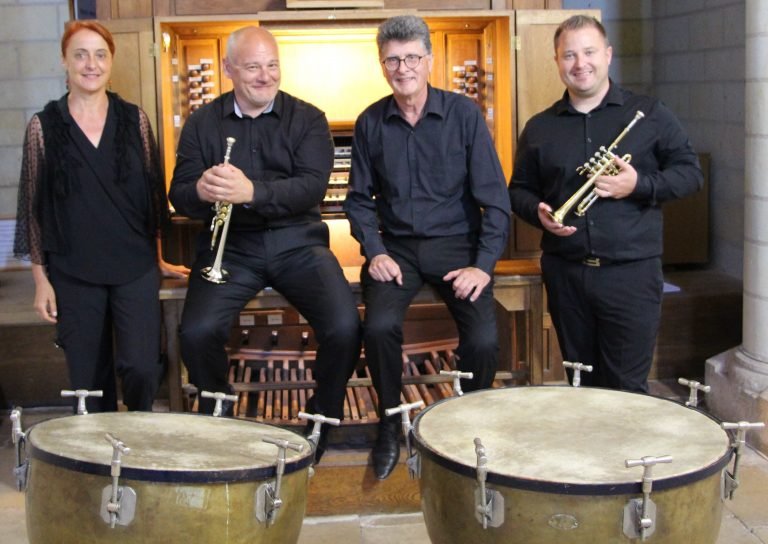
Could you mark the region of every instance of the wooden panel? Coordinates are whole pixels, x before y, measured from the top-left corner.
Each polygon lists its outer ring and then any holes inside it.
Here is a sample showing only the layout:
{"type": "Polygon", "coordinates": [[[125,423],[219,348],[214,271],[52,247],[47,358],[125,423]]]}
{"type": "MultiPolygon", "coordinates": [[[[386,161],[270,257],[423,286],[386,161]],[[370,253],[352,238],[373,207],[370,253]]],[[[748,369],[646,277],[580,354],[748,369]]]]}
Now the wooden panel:
{"type": "Polygon", "coordinates": [[[710,158],[709,154],[698,154],[704,177],[704,184],[702,190],[684,198],[666,203],[662,205],[664,220],[664,248],[663,261],[665,265],[680,264],[706,264],[709,260],[709,186],[710,158]]]}
{"type": "Polygon", "coordinates": [[[151,19],[128,19],[100,21],[113,34],[116,50],[111,80],[111,89],[128,101],[138,105],[147,113],[156,135],[158,126],[157,111],[155,71],[153,49],[153,32],[151,19]]]}
{"type": "Polygon", "coordinates": [[[111,0],[111,10],[112,18],[116,19],[137,18],[144,18],[152,16],[152,0],[111,0]]]}
{"type": "MultiPolygon", "coordinates": [[[[664,277],[668,285],[680,289],[675,292],[668,292],[663,295],[661,319],[649,380],[675,380],[680,377],[703,381],[705,360],[714,354],[721,353],[741,343],[742,323],[742,285],[740,281],[720,273],[702,270],[666,272],[664,277]]],[[[545,348],[549,351],[545,360],[545,381],[565,379],[561,366],[562,360],[555,332],[548,314],[545,314],[545,348]]]]}
{"type": "MultiPolygon", "coordinates": [[[[560,79],[554,57],[553,35],[558,25],[573,14],[584,13],[599,18],[601,13],[597,10],[572,11],[568,10],[553,11],[549,10],[521,10],[516,12],[516,29],[520,44],[517,52],[517,120],[516,133],[519,135],[528,120],[534,115],[550,106],[562,96],[565,88],[560,79]]],[[[517,217],[513,217],[513,233],[510,238],[510,257],[526,257],[538,252],[541,238],[541,231],[529,225],[517,217]]]]}
{"type": "Polygon", "coordinates": [[[562,0],[492,0],[492,9],[519,10],[546,9],[562,9],[562,0]]]}
{"type": "Polygon", "coordinates": [[[385,0],[385,9],[398,9],[409,8],[426,10],[431,9],[460,10],[464,9],[468,10],[477,9],[490,9],[490,0],[385,0]]]}
{"type": "Polygon", "coordinates": [[[0,360],[0,407],[5,409],[14,406],[32,407],[37,406],[66,405],[70,401],[62,401],[60,394],[61,389],[70,389],[64,352],[53,345],[56,334],[55,326],[41,323],[34,325],[0,326],[0,343],[3,347],[3,356],[0,360]]]}
{"type": "Polygon", "coordinates": [[[285,0],[252,0],[248,2],[244,2],[241,0],[175,0],[174,15],[219,15],[223,14],[230,15],[255,13],[261,11],[285,10],[285,0]]]}

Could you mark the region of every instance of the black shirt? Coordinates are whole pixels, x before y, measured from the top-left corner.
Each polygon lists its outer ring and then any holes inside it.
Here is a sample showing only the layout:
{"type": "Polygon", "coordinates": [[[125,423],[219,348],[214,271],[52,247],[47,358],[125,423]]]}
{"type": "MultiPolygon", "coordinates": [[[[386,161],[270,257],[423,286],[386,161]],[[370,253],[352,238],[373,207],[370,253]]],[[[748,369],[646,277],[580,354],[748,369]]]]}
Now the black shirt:
{"type": "Polygon", "coordinates": [[[608,147],[631,121],[639,109],[645,114],[624,137],[613,152],[619,156],[631,153],[631,164],[638,172],[637,184],[632,194],[622,199],[601,198],[580,218],[572,212],[565,219],[565,224],[576,226],[578,230],[569,237],[558,237],[544,230],[541,246],[542,251],[575,260],[591,255],[618,261],[624,261],[661,256],[663,241],[661,203],[683,197],[700,189],[703,183],[703,176],[695,153],[679,121],[659,100],[622,89],[612,82],[609,91],[600,105],[586,115],[570,107],[567,93],[551,107],[530,119],[521,135],[509,190],[513,212],[532,225],[541,227],[537,213],[539,201],[546,201],[555,211],[588,180],[588,176],[578,174],[577,169],[592,157],[601,146],[608,147]]]}
{"type": "Polygon", "coordinates": [[[169,194],[170,200],[178,212],[189,217],[208,219],[212,217],[212,204],[198,199],[196,183],[206,169],[223,162],[227,136],[236,139],[231,151],[230,163],[242,170],[254,185],[254,198],[250,204],[233,206],[229,232],[259,230],[321,222],[319,206],[325,194],[333,163],[333,144],[325,114],[318,108],[279,90],[271,110],[253,118],[235,114],[233,92],[226,93],[195,112],[188,118],[182,131],[177,152],[177,160],[169,194]]]}
{"type": "Polygon", "coordinates": [[[504,176],[488,129],[477,105],[466,97],[430,87],[422,119],[413,127],[403,119],[392,95],[384,98],[368,107],[357,119],[354,134],[349,188],[344,207],[351,224],[352,234],[361,244],[363,253],[368,260],[386,252],[380,233],[408,237],[432,237],[460,235],[470,233],[478,235],[477,257],[474,265],[490,275],[506,244],[509,225],[509,203],[504,176]]]}

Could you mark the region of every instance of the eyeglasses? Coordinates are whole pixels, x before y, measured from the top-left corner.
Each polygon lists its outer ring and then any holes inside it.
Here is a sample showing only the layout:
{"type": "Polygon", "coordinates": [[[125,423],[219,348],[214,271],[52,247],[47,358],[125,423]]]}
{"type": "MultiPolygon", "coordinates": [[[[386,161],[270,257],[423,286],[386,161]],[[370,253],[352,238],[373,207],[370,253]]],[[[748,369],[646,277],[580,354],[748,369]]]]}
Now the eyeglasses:
{"type": "Polygon", "coordinates": [[[416,68],[419,64],[422,58],[426,57],[427,55],[409,54],[402,58],[393,56],[385,58],[382,63],[388,71],[395,71],[399,69],[401,62],[404,63],[407,68],[412,69],[416,68]]]}

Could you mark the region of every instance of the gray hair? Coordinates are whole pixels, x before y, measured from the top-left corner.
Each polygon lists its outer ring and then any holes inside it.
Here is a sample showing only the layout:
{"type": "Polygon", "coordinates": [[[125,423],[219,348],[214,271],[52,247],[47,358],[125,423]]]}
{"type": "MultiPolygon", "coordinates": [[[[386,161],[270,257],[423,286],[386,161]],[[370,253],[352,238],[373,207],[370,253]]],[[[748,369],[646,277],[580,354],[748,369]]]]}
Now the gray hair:
{"type": "Polygon", "coordinates": [[[429,28],[424,20],[420,17],[413,15],[393,16],[386,20],[378,27],[378,31],[376,39],[379,52],[380,53],[386,44],[391,41],[405,42],[414,41],[421,41],[427,53],[431,55],[432,51],[429,28]]]}

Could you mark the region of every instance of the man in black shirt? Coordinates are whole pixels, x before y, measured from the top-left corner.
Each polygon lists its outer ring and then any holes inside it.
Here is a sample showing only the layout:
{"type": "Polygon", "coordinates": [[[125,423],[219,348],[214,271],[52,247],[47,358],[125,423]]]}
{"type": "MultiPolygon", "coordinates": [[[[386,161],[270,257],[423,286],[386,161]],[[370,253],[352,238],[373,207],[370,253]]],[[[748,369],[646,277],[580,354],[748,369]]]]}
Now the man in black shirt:
{"type": "MultiPolygon", "coordinates": [[[[212,284],[201,277],[200,270],[213,262],[209,232],[202,232],[182,318],[180,334],[182,358],[189,370],[191,382],[199,388],[218,392],[231,390],[227,381],[228,360],[224,348],[235,316],[251,298],[268,285],[276,289],[310,322],[319,344],[314,374],[319,387],[306,410],[341,419],[346,385],[360,356],[360,322],[352,292],[334,255],[330,252],[328,227],[321,221],[319,205],[325,194],[333,161],[333,146],[326,117],[319,109],[280,90],[280,67],[276,39],[265,29],[246,26],[229,36],[224,71],[232,80],[234,89],[193,113],[185,123],[178,146],[177,161],[169,196],[178,213],[210,221],[214,201],[234,203],[223,259],[223,267],[230,275],[225,284],[212,284]],[[226,138],[235,137],[229,164],[223,164],[226,138]]],[[[200,411],[212,412],[214,402],[201,398],[200,411]]]]}
{"type": "Polygon", "coordinates": [[[492,271],[505,246],[509,222],[509,203],[503,173],[490,135],[478,106],[466,97],[433,88],[426,83],[433,63],[428,26],[420,17],[399,15],[384,22],[379,28],[377,43],[384,76],[394,93],[369,106],[357,120],[354,133],[349,190],[344,204],[354,237],[359,241],[366,260],[361,274],[366,307],[364,333],[366,358],[378,396],[381,422],[373,457],[376,477],[385,479],[397,464],[399,417],[385,417],[385,410],[400,405],[402,364],[403,318],[412,299],[425,282],[431,284],[443,298],[456,321],[459,333],[458,369],[475,373],[473,379],[463,387],[467,390],[490,387],[497,367],[498,345],[492,289],[492,271]]]}
{"type": "Polygon", "coordinates": [[[543,230],[541,264],[550,310],[564,359],[594,366],[594,372],[581,376],[583,384],[645,393],[660,317],[663,282],[661,262],[662,248],[662,203],[694,192],[702,187],[703,176],[694,150],[676,117],[658,100],[622,89],[607,77],[612,53],[604,28],[595,18],[578,15],[563,22],[555,33],[555,59],[566,90],[561,100],[529,120],[520,138],[509,190],[513,213],[543,230]],[[598,175],[594,183],[595,203],[580,217],[575,204],[560,222],[550,217],[592,176],[576,170],[602,147],[608,148],[637,115],[638,119],[614,148],[616,173],[598,175]],[[620,158],[630,153],[631,163],[620,158]]]}

